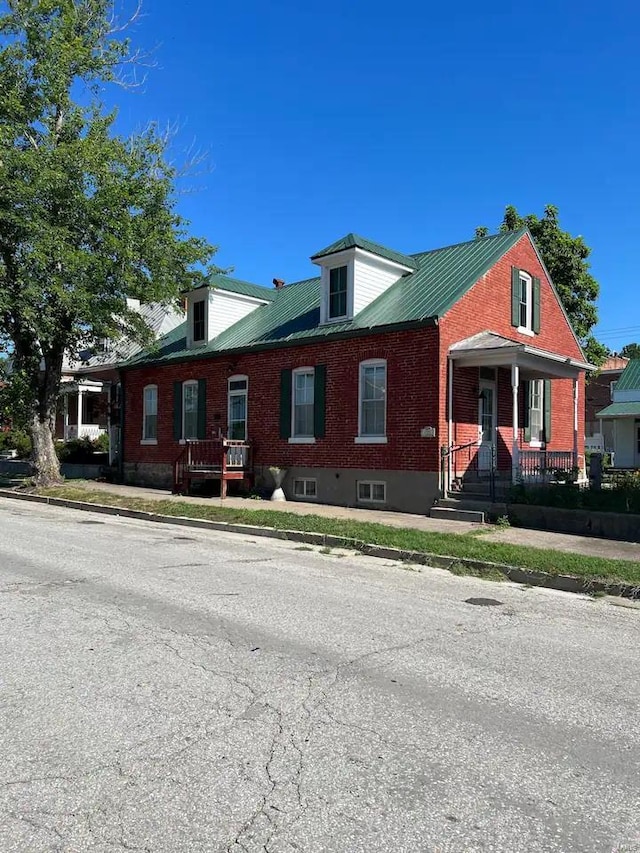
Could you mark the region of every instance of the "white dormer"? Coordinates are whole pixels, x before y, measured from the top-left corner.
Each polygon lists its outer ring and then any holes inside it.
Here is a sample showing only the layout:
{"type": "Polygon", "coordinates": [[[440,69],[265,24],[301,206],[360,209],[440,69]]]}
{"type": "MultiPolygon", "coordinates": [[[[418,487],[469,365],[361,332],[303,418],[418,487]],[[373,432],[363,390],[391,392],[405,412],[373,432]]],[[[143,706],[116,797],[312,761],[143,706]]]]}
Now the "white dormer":
{"type": "Polygon", "coordinates": [[[418,268],[414,258],[393,251],[353,234],[349,235],[312,256],[311,260],[321,267],[321,291],[320,324],[349,321],[403,276],[410,274],[418,268]]]}
{"type": "Polygon", "coordinates": [[[186,294],[187,348],[194,348],[205,346],[224,331],[261,306],[269,303],[273,298],[272,293],[266,289],[253,284],[236,280],[223,275],[211,276],[208,285],[196,289],[186,294]]]}

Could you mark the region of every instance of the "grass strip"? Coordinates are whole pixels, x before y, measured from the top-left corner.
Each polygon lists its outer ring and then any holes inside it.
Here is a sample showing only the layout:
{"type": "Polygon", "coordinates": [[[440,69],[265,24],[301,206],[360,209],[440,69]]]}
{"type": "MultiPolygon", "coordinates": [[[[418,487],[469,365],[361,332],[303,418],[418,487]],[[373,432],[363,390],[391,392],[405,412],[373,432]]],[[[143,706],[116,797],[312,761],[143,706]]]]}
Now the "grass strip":
{"type": "Polygon", "coordinates": [[[176,516],[324,534],[356,540],[364,543],[402,549],[416,552],[491,562],[558,575],[570,575],[611,583],[622,582],[640,586],[640,562],[607,558],[487,541],[478,535],[430,532],[375,523],[262,509],[240,509],[189,503],[180,501],[131,497],[79,486],[64,485],[39,490],[38,494],[65,499],[88,502],[171,516],[176,516]]]}

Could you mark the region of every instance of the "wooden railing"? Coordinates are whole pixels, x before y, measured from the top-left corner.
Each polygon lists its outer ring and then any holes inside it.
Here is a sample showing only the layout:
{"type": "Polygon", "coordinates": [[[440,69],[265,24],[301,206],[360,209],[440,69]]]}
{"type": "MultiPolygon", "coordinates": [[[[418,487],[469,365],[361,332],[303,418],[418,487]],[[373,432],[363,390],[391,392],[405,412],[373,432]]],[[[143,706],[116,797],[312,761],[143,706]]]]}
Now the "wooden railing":
{"type": "Polygon", "coordinates": [[[222,438],[199,440],[187,440],[184,447],[174,463],[173,492],[188,492],[190,481],[194,479],[220,479],[222,483],[221,496],[226,496],[226,481],[232,479],[242,479],[251,472],[251,446],[249,442],[222,438]]]}
{"type": "Polygon", "coordinates": [[[522,450],[519,454],[519,474],[523,482],[548,482],[552,480],[565,480],[572,476],[577,463],[573,451],[522,450]]]}

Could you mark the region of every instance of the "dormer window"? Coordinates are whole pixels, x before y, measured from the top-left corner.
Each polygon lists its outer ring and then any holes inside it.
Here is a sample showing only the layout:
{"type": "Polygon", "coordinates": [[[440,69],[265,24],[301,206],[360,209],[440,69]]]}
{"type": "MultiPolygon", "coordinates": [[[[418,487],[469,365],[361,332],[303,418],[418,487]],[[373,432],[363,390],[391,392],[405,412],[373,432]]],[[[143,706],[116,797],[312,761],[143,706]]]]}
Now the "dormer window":
{"type": "Polygon", "coordinates": [[[205,300],[200,300],[193,303],[193,342],[200,342],[205,340],[205,300]]]}
{"type": "Polygon", "coordinates": [[[348,268],[345,266],[330,269],[328,319],[332,320],[345,318],[347,315],[347,294],[348,290],[347,277],[348,268]]]}

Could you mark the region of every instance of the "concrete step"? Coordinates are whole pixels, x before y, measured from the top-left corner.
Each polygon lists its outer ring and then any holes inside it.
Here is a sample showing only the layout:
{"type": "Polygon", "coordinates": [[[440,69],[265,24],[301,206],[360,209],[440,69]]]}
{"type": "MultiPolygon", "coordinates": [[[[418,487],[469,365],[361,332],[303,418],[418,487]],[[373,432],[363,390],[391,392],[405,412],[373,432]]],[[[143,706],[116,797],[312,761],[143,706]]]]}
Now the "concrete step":
{"type": "Polygon", "coordinates": [[[435,519],[461,521],[483,524],[485,523],[485,512],[478,510],[471,510],[448,506],[436,505],[430,509],[430,517],[435,519]]]}

